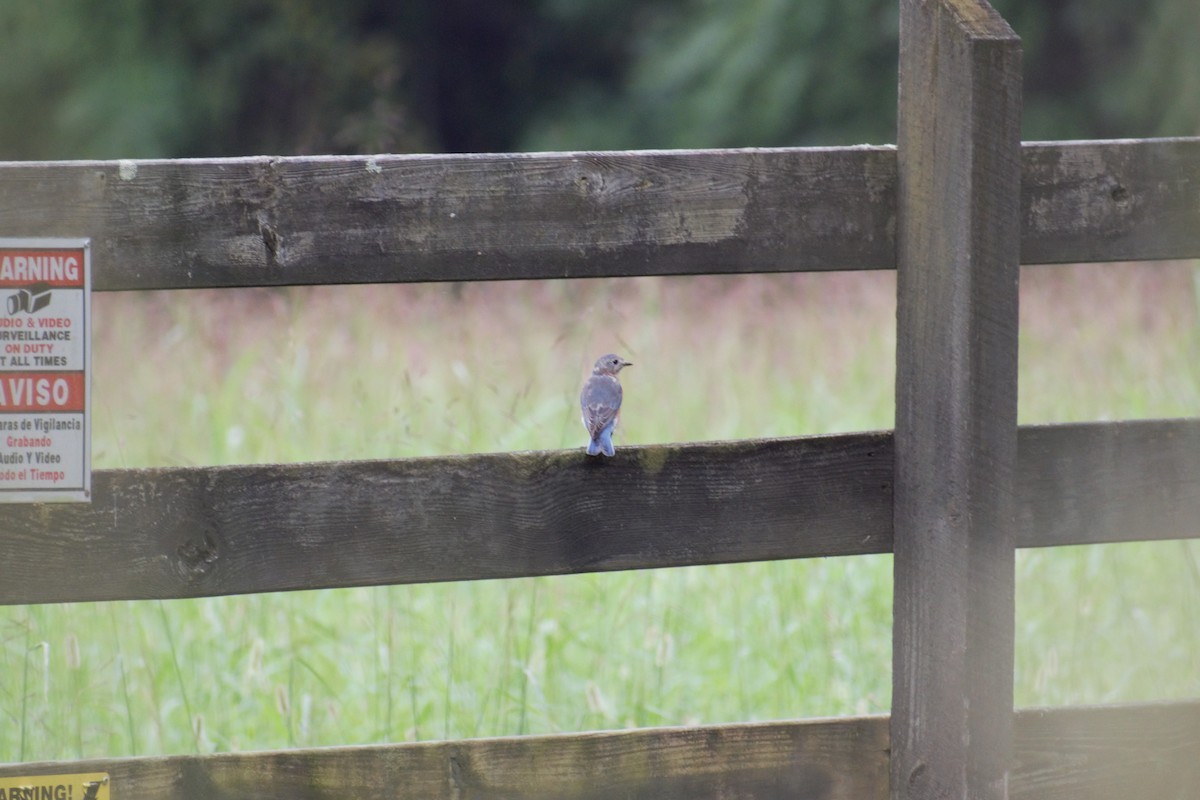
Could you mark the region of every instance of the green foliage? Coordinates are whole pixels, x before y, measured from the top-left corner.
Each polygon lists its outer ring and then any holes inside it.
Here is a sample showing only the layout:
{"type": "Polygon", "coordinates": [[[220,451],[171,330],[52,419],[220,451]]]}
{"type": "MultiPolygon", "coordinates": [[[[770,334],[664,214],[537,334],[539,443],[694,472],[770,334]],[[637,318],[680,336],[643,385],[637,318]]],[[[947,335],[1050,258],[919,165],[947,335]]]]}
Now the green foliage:
{"type": "Polygon", "coordinates": [[[23,111],[0,126],[0,149],[7,158],[95,158],[333,152],[414,148],[425,144],[420,129],[410,124],[400,86],[406,53],[394,38],[372,34],[367,25],[372,4],[364,0],[330,4],[312,0],[172,0],[50,0],[44,3],[11,3],[0,6],[0,46],[6,50],[6,68],[0,75],[0,104],[23,111]]]}
{"type": "MultiPolygon", "coordinates": [[[[896,93],[897,3],[892,0],[752,0],[742,3],[692,0],[654,5],[658,13],[634,30],[631,57],[622,79],[601,87],[591,85],[547,108],[530,123],[524,143],[530,149],[823,145],[894,141],[896,93]]],[[[1194,135],[1200,131],[1200,29],[1192,0],[1157,0],[1137,5],[1118,0],[997,0],[996,6],[1022,37],[1026,58],[1024,139],[1194,135]]]]}
{"type": "Polygon", "coordinates": [[[1022,38],[1025,52],[1025,79],[1024,139],[1184,136],[1200,134],[1200,21],[1193,0],[1154,0],[1144,3],[1129,3],[1122,0],[1057,0],[1048,3],[1031,0],[995,0],[995,6],[1022,38]]]}
{"type": "Polygon", "coordinates": [[[1200,135],[1200,15],[1193,0],[1160,0],[1144,8],[1144,13],[1136,22],[1137,47],[1115,64],[1109,64],[1106,77],[1113,89],[1098,101],[1112,123],[1113,136],[1147,135],[1142,131],[1161,136],[1200,135]]]}
{"type": "MultiPolygon", "coordinates": [[[[0,45],[7,56],[0,77],[0,106],[13,110],[0,119],[0,158],[165,157],[264,154],[851,144],[895,140],[897,0],[649,0],[492,0],[419,0],[398,4],[370,0],[48,0],[0,4],[0,45]]],[[[1025,139],[1196,134],[1200,126],[1200,35],[1192,0],[1152,0],[1138,5],[1119,0],[997,0],[997,6],[1022,37],[1026,54],[1025,139]]]]}
{"type": "Polygon", "coordinates": [[[750,146],[884,142],[894,140],[897,9],[893,0],[805,0],[752,0],[740,3],[694,0],[656,6],[659,12],[634,33],[632,58],[624,82],[567,99],[563,106],[550,108],[531,125],[525,144],[531,149],[750,146]]]}

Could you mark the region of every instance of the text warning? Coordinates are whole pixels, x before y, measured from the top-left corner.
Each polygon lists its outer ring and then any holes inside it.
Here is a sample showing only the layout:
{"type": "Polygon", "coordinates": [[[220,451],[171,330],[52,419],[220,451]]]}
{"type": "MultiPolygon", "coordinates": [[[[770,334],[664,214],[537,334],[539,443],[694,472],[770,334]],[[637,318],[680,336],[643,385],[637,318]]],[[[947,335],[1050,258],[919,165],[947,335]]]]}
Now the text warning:
{"type": "Polygon", "coordinates": [[[71,774],[13,777],[0,777],[0,800],[110,800],[110,781],[108,773],[79,773],[71,774]]]}
{"type": "Polygon", "coordinates": [[[88,239],[0,239],[0,502],[90,501],[90,301],[91,279],[90,246],[88,239]]]}

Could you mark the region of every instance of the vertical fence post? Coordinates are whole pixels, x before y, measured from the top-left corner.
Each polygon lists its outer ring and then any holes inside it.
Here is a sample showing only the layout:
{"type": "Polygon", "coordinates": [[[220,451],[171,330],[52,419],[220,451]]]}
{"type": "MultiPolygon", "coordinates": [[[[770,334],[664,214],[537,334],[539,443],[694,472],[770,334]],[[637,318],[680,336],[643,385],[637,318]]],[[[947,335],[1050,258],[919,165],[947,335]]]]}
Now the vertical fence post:
{"type": "Polygon", "coordinates": [[[1002,800],[1006,797],[1011,746],[1014,613],[1014,559],[1013,488],[1016,448],[1021,69],[1020,41],[1003,19],[982,0],[901,0],[900,31],[897,366],[895,443],[893,695],[891,725],[891,797],[895,800],[941,799],[1002,800]]]}

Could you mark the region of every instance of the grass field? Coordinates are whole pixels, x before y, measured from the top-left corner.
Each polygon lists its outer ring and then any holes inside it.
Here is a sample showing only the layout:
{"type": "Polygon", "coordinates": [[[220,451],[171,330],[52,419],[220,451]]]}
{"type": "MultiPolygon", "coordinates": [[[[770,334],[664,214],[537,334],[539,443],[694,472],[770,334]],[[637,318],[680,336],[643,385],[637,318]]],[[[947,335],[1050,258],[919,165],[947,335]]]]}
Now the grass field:
{"type": "MultiPolygon", "coordinates": [[[[879,556],[424,586],[389,587],[177,601],[0,608],[0,761],[255,749],[882,712],[890,701],[891,558],[879,556]]],[[[583,446],[576,397],[586,369],[598,354],[613,349],[636,363],[623,374],[627,400],[617,444],[816,434],[891,427],[894,371],[894,275],[875,273],[441,286],[380,286],[96,296],[95,468],[395,457],[583,446]]],[[[1127,701],[1200,695],[1200,542],[1170,542],[1022,552],[1018,556],[1016,692],[1018,705],[1127,701]]],[[[1196,268],[1186,264],[1038,267],[1023,274],[1020,415],[1023,423],[1197,415],[1200,408],[1200,331],[1196,268]]]]}

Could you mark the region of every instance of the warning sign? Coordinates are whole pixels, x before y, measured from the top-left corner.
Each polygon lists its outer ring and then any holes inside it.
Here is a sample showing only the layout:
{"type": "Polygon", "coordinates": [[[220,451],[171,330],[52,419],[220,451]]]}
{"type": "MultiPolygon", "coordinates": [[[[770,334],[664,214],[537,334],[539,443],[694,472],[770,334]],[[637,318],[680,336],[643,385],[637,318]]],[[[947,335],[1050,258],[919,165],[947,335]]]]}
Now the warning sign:
{"type": "Polygon", "coordinates": [[[90,501],[90,242],[86,239],[0,239],[0,502],[90,501]]]}
{"type": "Polygon", "coordinates": [[[109,800],[109,777],[107,773],[86,773],[43,776],[30,776],[11,778],[0,777],[0,800],[109,800]]]}

